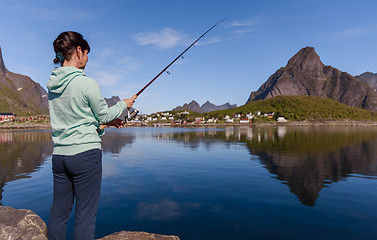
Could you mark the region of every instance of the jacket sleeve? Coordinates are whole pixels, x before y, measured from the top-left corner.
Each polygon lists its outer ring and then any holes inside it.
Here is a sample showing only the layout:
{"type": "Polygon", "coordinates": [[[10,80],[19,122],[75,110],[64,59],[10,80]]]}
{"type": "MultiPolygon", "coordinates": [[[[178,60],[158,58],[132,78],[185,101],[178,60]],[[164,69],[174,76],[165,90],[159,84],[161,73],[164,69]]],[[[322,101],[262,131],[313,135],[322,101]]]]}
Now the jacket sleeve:
{"type": "Polygon", "coordinates": [[[98,120],[100,124],[104,124],[109,122],[117,118],[127,109],[127,105],[124,101],[120,101],[113,106],[108,108],[108,104],[102,96],[98,85],[92,78],[87,78],[85,97],[94,115],[98,120]]]}

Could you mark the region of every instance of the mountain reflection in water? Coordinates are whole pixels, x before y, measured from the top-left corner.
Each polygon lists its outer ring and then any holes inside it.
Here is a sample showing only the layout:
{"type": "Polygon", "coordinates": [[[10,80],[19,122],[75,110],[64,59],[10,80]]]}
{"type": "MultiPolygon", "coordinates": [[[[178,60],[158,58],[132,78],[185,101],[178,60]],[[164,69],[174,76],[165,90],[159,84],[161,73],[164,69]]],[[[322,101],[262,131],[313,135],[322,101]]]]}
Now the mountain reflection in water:
{"type": "MultiPolygon", "coordinates": [[[[291,192],[296,195],[303,205],[314,206],[322,188],[351,176],[377,178],[377,128],[369,127],[292,127],[277,126],[279,127],[229,127],[225,129],[190,129],[183,131],[159,131],[152,133],[154,138],[182,143],[186,147],[196,150],[201,145],[208,149],[221,142],[227,147],[231,147],[236,143],[244,144],[252,155],[251,160],[258,159],[263,166],[281,182],[289,186],[291,192]]],[[[26,131],[22,132],[0,132],[0,205],[2,197],[3,188],[7,182],[29,177],[30,173],[37,171],[44,163],[47,156],[51,155],[53,147],[50,131],[26,131]]],[[[110,129],[102,138],[102,151],[112,153],[114,157],[119,154],[124,147],[131,147],[137,135],[110,129]]]]}
{"type": "Polygon", "coordinates": [[[171,140],[183,143],[187,147],[194,149],[202,144],[209,149],[214,142],[221,141],[231,144],[238,142],[246,144],[252,156],[256,156],[266,169],[284,184],[288,185],[291,192],[296,195],[303,205],[314,206],[322,188],[328,186],[332,183],[344,180],[351,176],[376,178],[377,172],[377,128],[371,127],[289,127],[279,126],[277,127],[233,127],[227,128],[223,131],[213,130],[201,131],[167,132],[155,134],[155,138],[171,140]]]}
{"type": "Polygon", "coordinates": [[[37,131],[7,132],[1,131],[0,136],[0,206],[1,204],[3,188],[7,182],[29,177],[28,176],[29,174],[39,169],[43,164],[47,156],[52,155],[53,145],[51,139],[51,132],[47,131],[37,131]]]}

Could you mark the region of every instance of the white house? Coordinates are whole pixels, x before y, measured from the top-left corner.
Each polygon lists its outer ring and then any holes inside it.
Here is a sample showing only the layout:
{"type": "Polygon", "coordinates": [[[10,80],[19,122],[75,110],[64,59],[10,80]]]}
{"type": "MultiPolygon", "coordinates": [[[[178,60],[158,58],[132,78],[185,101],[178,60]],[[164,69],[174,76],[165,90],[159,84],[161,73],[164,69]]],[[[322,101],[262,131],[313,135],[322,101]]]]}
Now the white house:
{"type": "Polygon", "coordinates": [[[250,119],[254,119],[254,115],[252,113],[248,113],[247,115],[246,113],[246,117],[250,120],[250,119]]]}
{"type": "Polygon", "coordinates": [[[247,124],[248,123],[250,123],[250,122],[248,118],[242,118],[241,120],[240,118],[240,123],[246,124],[245,123],[247,124]]]}
{"type": "Polygon", "coordinates": [[[287,122],[287,120],[283,117],[278,117],[277,120],[277,122],[287,122]]]}
{"type": "Polygon", "coordinates": [[[268,112],[270,113],[266,113],[265,112],[264,117],[270,118],[273,118],[275,113],[273,112],[268,112]]]}

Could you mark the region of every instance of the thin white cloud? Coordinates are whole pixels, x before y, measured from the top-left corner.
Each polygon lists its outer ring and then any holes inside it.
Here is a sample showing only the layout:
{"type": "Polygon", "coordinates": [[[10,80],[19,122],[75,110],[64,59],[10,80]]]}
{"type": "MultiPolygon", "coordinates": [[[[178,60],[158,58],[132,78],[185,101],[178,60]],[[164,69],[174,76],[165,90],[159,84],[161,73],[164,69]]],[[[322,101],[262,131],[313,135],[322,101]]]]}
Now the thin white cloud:
{"type": "Polygon", "coordinates": [[[199,46],[202,45],[214,44],[217,43],[227,41],[227,39],[216,37],[210,37],[212,38],[208,38],[204,40],[198,42],[195,44],[199,46]]]}
{"type": "Polygon", "coordinates": [[[131,72],[139,70],[140,66],[138,62],[133,58],[131,57],[125,56],[123,57],[118,59],[117,61],[121,66],[122,64],[123,70],[124,68],[127,72],[131,72]]]}
{"type": "Polygon", "coordinates": [[[249,18],[245,20],[237,20],[237,19],[230,22],[226,27],[232,28],[235,27],[246,27],[258,25],[262,23],[263,22],[263,18],[259,16],[255,16],[250,18],[249,18]]]}
{"type": "Polygon", "coordinates": [[[232,32],[232,34],[243,34],[253,32],[257,30],[254,28],[246,28],[244,29],[239,29],[232,32]]]}
{"type": "Polygon", "coordinates": [[[99,58],[106,58],[110,56],[111,56],[116,53],[114,49],[109,47],[105,47],[107,48],[102,49],[100,53],[99,54],[99,58]]]}
{"type": "Polygon", "coordinates": [[[139,63],[134,58],[127,56],[122,55],[120,52],[116,52],[113,48],[107,47],[99,50],[98,49],[98,53],[89,58],[89,62],[86,69],[86,72],[97,81],[100,86],[113,86],[122,83],[129,73],[139,70],[139,63]]]}
{"type": "Polygon", "coordinates": [[[236,19],[227,24],[225,27],[230,29],[229,35],[231,35],[233,39],[237,39],[247,37],[249,36],[251,32],[256,32],[260,26],[262,24],[265,22],[265,18],[259,15],[255,15],[257,16],[250,17],[246,19],[236,19]]]}
{"type": "Polygon", "coordinates": [[[377,32],[377,26],[375,23],[374,25],[360,26],[361,27],[352,28],[340,31],[334,34],[333,37],[338,39],[342,39],[359,37],[363,37],[369,34],[377,32]]]}
{"type": "Polygon", "coordinates": [[[118,73],[114,73],[107,71],[96,71],[91,74],[100,86],[113,86],[119,83],[124,77],[122,74],[118,73]]]}
{"type": "Polygon", "coordinates": [[[158,32],[143,32],[139,33],[134,36],[133,36],[137,43],[137,44],[142,46],[147,45],[154,45],[158,47],[158,48],[165,49],[179,45],[183,42],[186,36],[186,35],[175,30],[171,28],[164,28],[164,29],[158,32]]]}

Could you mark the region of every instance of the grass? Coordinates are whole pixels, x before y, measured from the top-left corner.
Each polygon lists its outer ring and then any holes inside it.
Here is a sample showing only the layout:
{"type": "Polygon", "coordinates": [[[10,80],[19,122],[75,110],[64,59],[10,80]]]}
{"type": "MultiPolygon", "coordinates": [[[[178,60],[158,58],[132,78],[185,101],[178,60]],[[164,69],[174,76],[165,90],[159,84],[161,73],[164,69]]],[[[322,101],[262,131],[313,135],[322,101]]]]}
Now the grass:
{"type": "Polygon", "coordinates": [[[276,118],[280,116],[292,121],[299,121],[312,120],[316,121],[329,120],[364,120],[377,121],[377,111],[370,111],[359,108],[351,107],[334,100],[325,97],[305,96],[277,96],[277,97],[261,100],[252,101],[245,105],[235,108],[201,114],[206,117],[220,117],[227,115],[253,113],[260,110],[263,113],[274,112],[276,118]]]}

